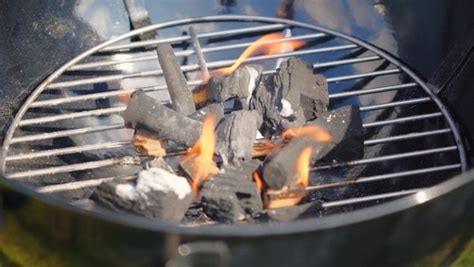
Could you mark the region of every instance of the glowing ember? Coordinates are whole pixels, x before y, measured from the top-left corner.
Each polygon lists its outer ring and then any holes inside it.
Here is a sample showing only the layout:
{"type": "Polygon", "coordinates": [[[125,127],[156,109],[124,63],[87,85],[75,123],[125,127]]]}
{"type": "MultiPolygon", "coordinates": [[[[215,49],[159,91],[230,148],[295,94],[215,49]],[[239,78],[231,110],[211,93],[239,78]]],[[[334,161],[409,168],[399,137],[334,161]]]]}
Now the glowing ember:
{"type": "Polygon", "coordinates": [[[218,169],[213,159],[216,142],[216,138],[214,130],[215,124],[216,119],[214,115],[209,115],[204,119],[201,135],[199,139],[193,147],[189,150],[187,154],[183,156],[183,160],[194,157],[193,161],[195,162],[195,170],[193,171],[194,175],[192,184],[192,188],[197,197],[199,193],[198,188],[202,181],[217,173],[218,169]]]}
{"type": "Polygon", "coordinates": [[[312,152],[312,148],[310,147],[306,147],[300,155],[296,163],[296,173],[298,178],[297,183],[302,185],[306,188],[309,184],[309,174],[311,159],[312,152]]]}
{"type": "Polygon", "coordinates": [[[308,125],[300,128],[290,129],[286,130],[283,134],[282,137],[286,139],[290,139],[296,137],[308,137],[312,139],[317,142],[331,142],[333,139],[330,133],[325,129],[321,127],[313,125],[308,125]]]}
{"type": "Polygon", "coordinates": [[[258,157],[265,156],[271,153],[273,150],[281,147],[281,145],[277,144],[274,143],[268,140],[263,140],[253,144],[252,149],[252,156],[254,157],[258,157]]]}
{"type": "Polygon", "coordinates": [[[208,100],[208,93],[206,87],[201,87],[198,89],[193,91],[192,95],[194,103],[201,105],[206,103],[208,100]]]}
{"type": "Polygon", "coordinates": [[[259,38],[246,49],[232,66],[218,69],[211,71],[208,77],[203,76],[203,81],[206,82],[210,77],[221,74],[229,74],[233,72],[248,58],[255,55],[265,55],[278,54],[287,51],[292,51],[300,48],[305,45],[304,41],[300,40],[278,41],[284,38],[284,34],[278,32],[274,33],[267,34],[259,38]]]}
{"type": "Polygon", "coordinates": [[[259,191],[262,192],[264,185],[263,179],[260,176],[256,170],[253,174],[253,178],[256,184],[259,191]]]}

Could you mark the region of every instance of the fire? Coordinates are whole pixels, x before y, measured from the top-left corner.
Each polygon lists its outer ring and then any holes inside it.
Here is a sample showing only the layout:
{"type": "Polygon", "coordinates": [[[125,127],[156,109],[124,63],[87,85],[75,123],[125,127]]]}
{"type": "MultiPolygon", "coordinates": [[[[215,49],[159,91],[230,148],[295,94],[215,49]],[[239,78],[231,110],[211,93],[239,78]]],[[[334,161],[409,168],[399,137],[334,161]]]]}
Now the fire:
{"type": "Polygon", "coordinates": [[[309,174],[311,159],[312,151],[312,147],[306,147],[300,155],[296,163],[296,173],[298,178],[297,183],[300,184],[306,188],[309,184],[309,174]]]}
{"type": "Polygon", "coordinates": [[[256,184],[259,191],[262,192],[264,185],[263,179],[260,176],[256,170],[253,174],[253,178],[256,184]]]}
{"type": "Polygon", "coordinates": [[[301,40],[283,41],[277,41],[284,38],[283,34],[279,32],[264,35],[258,39],[247,48],[240,56],[235,63],[231,66],[218,69],[211,72],[208,77],[203,76],[203,81],[207,81],[211,77],[220,74],[229,74],[233,72],[243,63],[245,59],[255,55],[263,55],[278,54],[287,51],[292,51],[300,48],[304,46],[305,42],[301,40]]]}
{"type": "Polygon", "coordinates": [[[286,139],[290,139],[296,137],[308,137],[312,139],[317,142],[331,142],[333,139],[330,133],[325,129],[321,127],[313,125],[309,125],[299,128],[289,129],[285,131],[282,135],[282,137],[286,139]]]}
{"type": "Polygon", "coordinates": [[[199,192],[199,186],[201,182],[218,172],[218,169],[213,159],[216,142],[216,138],[214,130],[216,119],[215,115],[210,114],[204,119],[201,135],[199,139],[193,147],[183,156],[183,160],[194,157],[195,167],[193,180],[192,184],[192,188],[197,196],[199,192]]]}

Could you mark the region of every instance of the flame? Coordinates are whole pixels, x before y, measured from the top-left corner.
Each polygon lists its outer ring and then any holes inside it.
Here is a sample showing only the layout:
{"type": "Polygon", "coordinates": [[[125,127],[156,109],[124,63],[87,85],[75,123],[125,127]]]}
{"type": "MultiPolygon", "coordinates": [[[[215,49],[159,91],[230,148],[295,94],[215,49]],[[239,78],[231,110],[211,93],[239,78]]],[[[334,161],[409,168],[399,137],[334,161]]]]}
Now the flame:
{"type": "Polygon", "coordinates": [[[282,135],[282,137],[286,139],[290,139],[296,137],[308,137],[312,139],[317,142],[331,142],[333,139],[330,133],[325,129],[321,127],[313,125],[308,125],[303,127],[291,129],[286,130],[282,135]]]}
{"type": "Polygon", "coordinates": [[[296,163],[296,173],[298,178],[297,183],[300,184],[306,188],[309,184],[309,174],[311,159],[312,151],[312,147],[309,146],[304,149],[300,155],[296,163]]]}
{"type": "Polygon", "coordinates": [[[293,40],[277,42],[279,40],[283,39],[284,35],[278,31],[277,33],[273,33],[267,34],[259,38],[246,49],[232,66],[226,67],[211,71],[208,76],[202,75],[203,81],[206,82],[211,77],[217,75],[229,74],[233,72],[248,58],[255,55],[263,55],[278,54],[287,51],[292,51],[300,48],[305,45],[305,42],[301,40],[293,40]]]}
{"type": "Polygon", "coordinates": [[[260,176],[256,170],[253,174],[253,178],[256,184],[259,191],[260,192],[262,192],[264,185],[263,179],[260,176]]]}
{"type": "Polygon", "coordinates": [[[266,208],[271,209],[276,209],[280,208],[291,207],[297,205],[301,200],[301,198],[299,197],[292,197],[294,198],[290,198],[273,200],[267,204],[266,208]]]}
{"type": "Polygon", "coordinates": [[[216,119],[216,115],[210,114],[204,120],[200,138],[196,143],[182,158],[184,160],[189,158],[195,155],[196,168],[195,172],[195,176],[193,177],[192,188],[196,195],[197,196],[199,192],[199,186],[201,182],[218,172],[218,169],[213,159],[216,142],[216,138],[214,130],[216,119]]]}

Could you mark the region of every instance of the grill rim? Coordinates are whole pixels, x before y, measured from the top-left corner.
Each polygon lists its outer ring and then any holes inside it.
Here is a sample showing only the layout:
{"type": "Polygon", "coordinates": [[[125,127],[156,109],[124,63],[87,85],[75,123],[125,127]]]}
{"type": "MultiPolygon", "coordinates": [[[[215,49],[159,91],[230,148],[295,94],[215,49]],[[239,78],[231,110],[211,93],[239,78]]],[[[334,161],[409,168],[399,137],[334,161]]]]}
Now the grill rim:
{"type": "MultiPolygon", "coordinates": [[[[5,172],[6,160],[11,142],[16,129],[24,115],[30,107],[31,103],[47,88],[47,86],[75,64],[94,53],[100,51],[109,45],[144,32],[194,23],[204,23],[230,21],[240,21],[266,23],[278,23],[314,30],[350,41],[373,52],[397,67],[400,71],[405,73],[424,90],[433,101],[439,109],[452,131],[452,135],[457,147],[462,172],[466,171],[467,165],[463,143],[454,120],[449,113],[446,108],[420,77],[419,77],[408,67],[403,64],[400,60],[383,50],[358,38],[318,26],[291,20],[254,16],[226,15],[228,16],[211,16],[176,20],[152,25],[129,32],[106,41],[80,54],[60,67],[43,81],[30,95],[18,111],[11,123],[5,137],[0,159],[1,161],[0,171],[5,172]]],[[[346,216],[360,210],[345,212],[339,216],[346,216]]],[[[74,210],[83,210],[66,203],[69,208],[72,206],[74,210]]],[[[155,224],[168,225],[160,222],[151,221],[155,224]]],[[[27,191],[32,191],[36,194],[38,193],[26,186],[27,191]]],[[[328,218],[338,215],[328,215],[323,218],[328,218]]],[[[176,226],[179,229],[187,229],[186,227],[176,226]]],[[[374,207],[385,206],[385,204],[379,204],[374,207]]],[[[372,208],[362,208],[360,211],[372,208]]],[[[411,196],[404,196],[403,200],[411,196]]],[[[429,188],[434,188],[439,185],[436,185],[429,188]]],[[[12,179],[7,179],[9,183],[12,179]]],[[[391,202],[398,201],[393,199],[391,202]]],[[[312,221],[315,219],[307,219],[312,221]]],[[[241,226],[236,226],[240,229],[241,226]]],[[[136,218],[136,216],[131,217],[136,218]]]]}
{"type": "Polygon", "coordinates": [[[474,186],[474,170],[470,170],[436,185],[422,190],[424,194],[422,202],[418,200],[416,194],[411,194],[389,202],[338,214],[324,216],[320,218],[313,218],[301,219],[290,222],[286,222],[259,224],[246,224],[242,225],[228,224],[194,227],[186,227],[167,223],[130,214],[119,214],[105,209],[100,211],[93,209],[89,210],[77,207],[57,196],[36,192],[26,185],[0,175],[0,182],[8,187],[26,195],[45,204],[64,209],[80,215],[85,215],[117,225],[158,232],[165,232],[169,234],[180,234],[197,235],[211,237],[256,237],[279,236],[329,230],[378,219],[433,202],[438,198],[451,194],[455,194],[463,187],[474,186]]]}

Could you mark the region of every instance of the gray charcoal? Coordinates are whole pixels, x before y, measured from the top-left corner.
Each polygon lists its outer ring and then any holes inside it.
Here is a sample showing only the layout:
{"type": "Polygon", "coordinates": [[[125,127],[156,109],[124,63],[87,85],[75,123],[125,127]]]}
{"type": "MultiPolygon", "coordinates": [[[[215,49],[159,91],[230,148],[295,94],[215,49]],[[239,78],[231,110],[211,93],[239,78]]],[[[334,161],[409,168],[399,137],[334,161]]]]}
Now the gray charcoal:
{"type": "Polygon", "coordinates": [[[217,117],[216,118],[216,122],[217,122],[221,121],[224,117],[224,107],[222,103],[212,103],[187,116],[190,118],[198,121],[203,122],[206,116],[210,114],[212,114],[217,117]]]}
{"type": "Polygon", "coordinates": [[[201,133],[202,123],[187,117],[177,112],[162,105],[155,99],[145,94],[141,89],[132,94],[131,100],[128,104],[127,109],[121,114],[127,126],[135,128],[142,128],[149,131],[157,136],[166,140],[170,140],[178,144],[189,146],[193,146],[198,139],[201,133]]]}
{"type": "Polygon", "coordinates": [[[252,173],[259,167],[259,161],[254,160],[252,161],[243,163],[241,166],[229,166],[225,168],[218,174],[202,183],[200,193],[204,211],[208,216],[217,221],[224,222],[235,222],[243,219],[246,214],[254,214],[262,209],[263,206],[259,191],[252,179],[252,173]],[[225,208],[220,208],[217,203],[225,204],[225,208]]]}
{"type": "Polygon", "coordinates": [[[295,175],[295,165],[299,156],[304,149],[309,146],[313,147],[312,162],[323,159],[328,160],[336,159],[353,160],[363,157],[363,139],[362,122],[360,116],[358,107],[354,106],[346,106],[335,110],[321,114],[319,118],[308,123],[310,125],[316,125],[328,130],[333,138],[333,142],[323,143],[319,143],[307,137],[295,137],[286,145],[282,149],[271,154],[266,159],[264,165],[263,177],[268,186],[272,189],[279,189],[294,182],[297,177],[295,175]]]}
{"type": "Polygon", "coordinates": [[[270,137],[286,129],[300,127],[305,123],[304,113],[301,107],[292,105],[287,101],[282,99],[281,90],[281,80],[278,74],[269,74],[267,75],[263,75],[259,84],[250,103],[250,108],[258,110],[262,114],[263,122],[260,131],[265,137],[270,137]]]}
{"type": "Polygon", "coordinates": [[[226,118],[224,122],[219,125],[217,131],[217,140],[216,153],[220,155],[225,165],[234,164],[238,165],[245,161],[251,160],[252,156],[252,146],[255,140],[257,132],[261,124],[261,114],[256,110],[241,110],[233,112],[226,118]]]}
{"type": "Polygon", "coordinates": [[[250,98],[254,90],[260,79],[262,71],[262,66],[258,65],[248,65],[240,67],[232,73],[227,75],[218,75],[211,78],[210,79],[207,86],[208,90],[208,100],[215,102],[224,102],[232,98],[237,98],[243,108],[247,109],[250,98]]]}
{"type": "Polygon", "coordinates": [[[192,201],[193,196],[190,187],[185,178],[179,177],[164,170],[156,168],[151,169],[140,172],[136,185],[126,181],[117,179],[109,182],[102,183],[96,190],[91,198],[101,205],[120,212],[128,212],[150,218],[156,218],[169,223],[176,223],[180,222],[192,201]]]}
{"type": "Polygon", "coordinates": [[[326,111],[329,103],[328,86],[327,82],[324,76],[312,73],[314,72],[312,65],[300,59],[295,58],[291,58],[281,63],[278,73],[281,79],[282,91],[282,98],[288,101],[292,107],[302,107],[304,114],[306,120],[311,120],[316,118],[320,114],[326,111]]]}
{"type": "Polygon", "coordinates": [[[313,119],[326,110],[329,102],[328,89],[327,82],[324,76],[313,73],[313,69],[311,65],[299,59],[290,58],[282,63],[278,72],[274,74],[263,75],[260,83],[255,92],[250,104],[250,108],[259,110],[263,116],[263,123],[260,130],[264,136],[269,137],[289,128],[301,127],[308,120],[313,119]]]}
{"type": "Polygon", "coordinates": [[[201,200],[205,214],[215,221],[226,223],[235,223],[245,218],[244,213],[241,208],[238,200],[236,196],[231,194],[229,196],[225,191],[215,190],[207,191],[201,195],[201,200]]]}
{"type": "Polygon", "coordinates": [[[323,208],[319,202],[310,202],[312,203],[307,203],[290,207],[281,208],[273,209],[268,209],[263,211],[257,215],[258,220],[261,221],[286,222],[308,217],[313,217],[323,208]]]}
{"type": "Polygon", "coordinates": [[[159,168],[167,171],[170,173],[175,174],[175,172],[171,166],[161,157],[157,157],[146,163],[146,169],[153,168],[159,168]]]}

